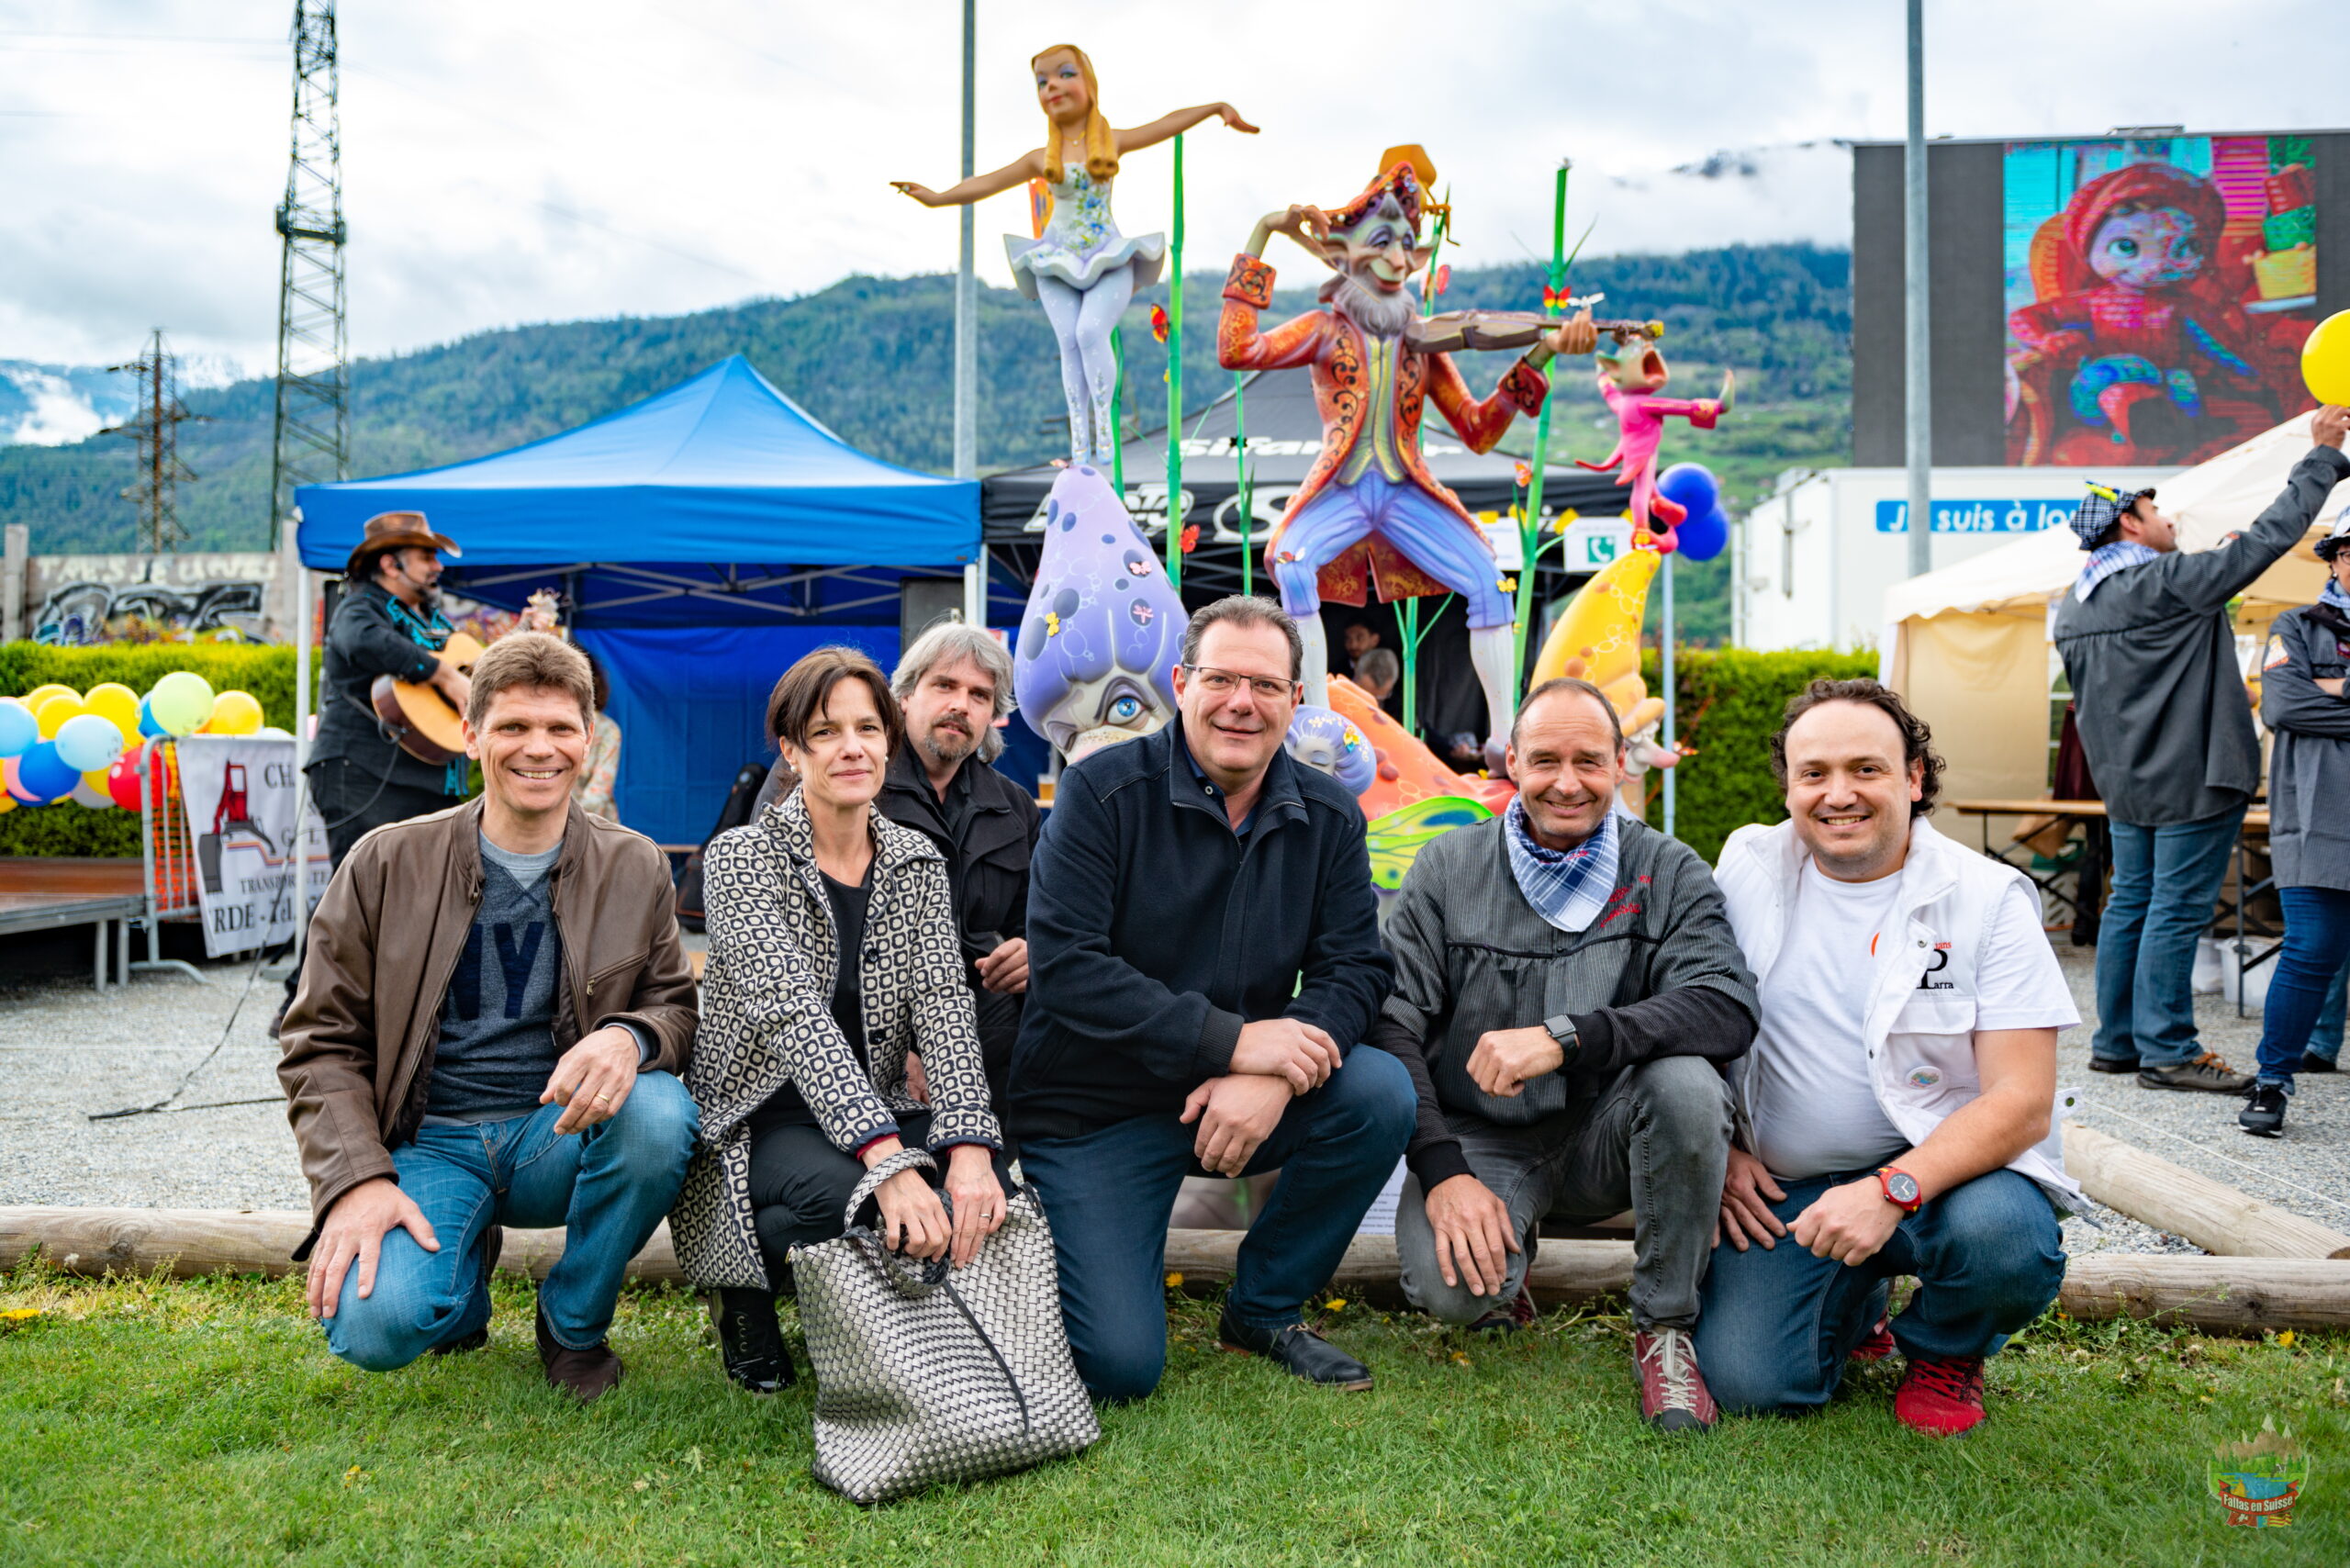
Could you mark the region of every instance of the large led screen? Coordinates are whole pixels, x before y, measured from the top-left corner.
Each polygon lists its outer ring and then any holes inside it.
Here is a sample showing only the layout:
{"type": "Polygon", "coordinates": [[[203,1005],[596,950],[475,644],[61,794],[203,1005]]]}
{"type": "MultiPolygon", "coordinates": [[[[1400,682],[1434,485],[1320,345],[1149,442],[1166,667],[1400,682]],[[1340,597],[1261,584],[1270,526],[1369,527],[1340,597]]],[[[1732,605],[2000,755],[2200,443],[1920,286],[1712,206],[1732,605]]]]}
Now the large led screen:
{"type": "Polygon", "coordinates": [[[2315,321],[2317,208],[2307,138],[2158,136],[2087,141],[2009,143],[2005,150],[2003,254],[2007,319],[2006,448],[2009,464],[2113,467],[2197,463],[2311,406],[2298,370],[2299,349],[2315,321]]]}

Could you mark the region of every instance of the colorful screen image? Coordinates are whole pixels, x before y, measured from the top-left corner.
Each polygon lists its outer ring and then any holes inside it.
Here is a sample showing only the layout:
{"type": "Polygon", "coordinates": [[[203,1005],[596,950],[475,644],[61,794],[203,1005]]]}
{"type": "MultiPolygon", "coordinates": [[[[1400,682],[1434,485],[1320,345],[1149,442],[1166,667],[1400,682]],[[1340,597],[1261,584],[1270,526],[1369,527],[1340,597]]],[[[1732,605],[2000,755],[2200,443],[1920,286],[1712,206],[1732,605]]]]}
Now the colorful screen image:
{"type": "Polygon", "coordinates": [[[2299,373],[2299,349],[2315,323],[2315,193],[2307,138],[2155,136],[2085,141],[2012,143],[2005,150],[2003,258],[2007,319],[2006,431],[2009,464],[2115,467],[2198,463],[2312,406],[2299,373]]]}

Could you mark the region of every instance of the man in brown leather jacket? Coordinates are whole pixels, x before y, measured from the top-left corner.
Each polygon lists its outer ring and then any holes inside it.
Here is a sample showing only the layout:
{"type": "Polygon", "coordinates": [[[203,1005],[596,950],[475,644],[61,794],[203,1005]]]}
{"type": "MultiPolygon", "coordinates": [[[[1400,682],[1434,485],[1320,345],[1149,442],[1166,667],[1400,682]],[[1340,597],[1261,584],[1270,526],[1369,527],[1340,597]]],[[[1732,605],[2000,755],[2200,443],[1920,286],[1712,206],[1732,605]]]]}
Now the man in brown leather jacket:
{"type": "Polygon", "coordinates": [[[373,1371],[485,1344],[502,1225],[567,1229],[565,1251],[539,1291],[536,1339],[550,1383],[590,1400],[619,1382],[621,1367],[605,1338],[626,1266],[672,1204],[697,1133],[695,1106],[677,1076],[688,1059],[697,1021],[695,987],[676,926],[666,858],[642,835],[572,808],[568,795],[591,733],[592,685],[584,656],[556,636],[518,632],[498,641],[475,666],[466,717],[467,750],[484,767],[480,800],[371,831],[341,865],[314,919],[299,991],[285,1020],[280,1071],[319,1227],[294,1256],[311,1260],[308,1300],[335,1354],[373,1371]]]}

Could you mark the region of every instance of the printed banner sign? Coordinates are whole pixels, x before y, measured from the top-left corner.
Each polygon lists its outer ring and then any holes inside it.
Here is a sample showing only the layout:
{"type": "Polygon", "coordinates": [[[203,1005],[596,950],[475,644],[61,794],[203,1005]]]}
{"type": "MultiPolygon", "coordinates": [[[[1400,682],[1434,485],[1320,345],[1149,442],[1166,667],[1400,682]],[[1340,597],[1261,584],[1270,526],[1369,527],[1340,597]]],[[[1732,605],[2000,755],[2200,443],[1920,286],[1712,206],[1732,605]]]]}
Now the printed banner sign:
{"type": "MultiPolygon", "coordinates": [[[[1935,499],[1930,504],[1932,533],[1979,534],[2035,532],[2067,524],[2077,506],[2077,499],[1935,499]]],[[[1907,499],[1879,499],[1874,506],[1874,531],[1883,533],[1907,533],[1908,526],[1907,499]]]]}
{"type": "MultiPolygon", "coordinates": [[[[177,742],[177,756],[207,957],[233,955],[285,941],[294,935],[293,869],[296,746],[292,740],[195,735],[177,742]]],[[[331,876],[323,826],[314,806],[305,812],[310,906],[315,908],[331,876]]]]}

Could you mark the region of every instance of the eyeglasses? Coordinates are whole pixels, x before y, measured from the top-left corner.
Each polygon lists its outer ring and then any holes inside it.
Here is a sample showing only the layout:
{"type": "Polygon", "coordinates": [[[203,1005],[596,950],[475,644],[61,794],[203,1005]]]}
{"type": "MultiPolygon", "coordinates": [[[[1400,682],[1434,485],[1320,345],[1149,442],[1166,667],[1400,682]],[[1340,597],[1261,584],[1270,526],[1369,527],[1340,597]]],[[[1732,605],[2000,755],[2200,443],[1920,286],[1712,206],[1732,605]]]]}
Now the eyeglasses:
{"type": "Polygon", "coordinates": [[[1244,676],[1213,667],[1194,664],[1183,666],[1204,693],[1214,698],[1229,697],[1245,682],[1256,697],[1266,701],[1285,700],[1293,695],[1298,683],[1290,679],[1259,676],[1244,676]]]}

